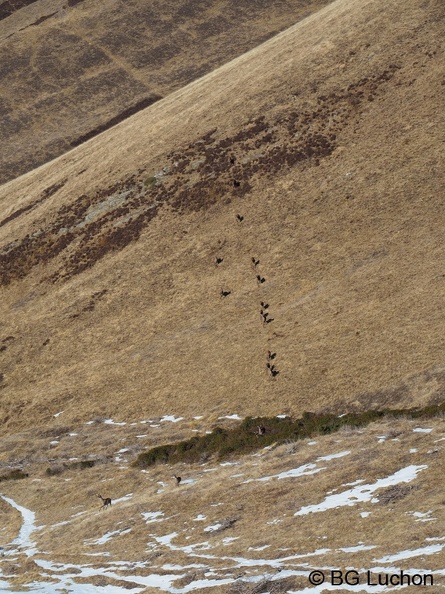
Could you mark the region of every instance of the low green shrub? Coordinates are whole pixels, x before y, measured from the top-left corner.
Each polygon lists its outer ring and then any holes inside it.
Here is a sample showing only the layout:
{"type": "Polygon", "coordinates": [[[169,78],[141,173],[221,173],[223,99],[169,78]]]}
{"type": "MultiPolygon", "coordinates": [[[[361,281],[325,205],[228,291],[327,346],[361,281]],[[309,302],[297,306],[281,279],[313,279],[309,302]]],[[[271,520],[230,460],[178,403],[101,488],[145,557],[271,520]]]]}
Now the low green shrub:
{"type": "Polygon", "coordinates": [[[47,476],[55,476],[60,474],[63,473],[66,468],[64,465],[58,464],[47,468],[45,472],[47,476]]]}
{"type": "Polygon", "coordinates": [[[96,463],[96,460],[80,460],[67,463],[56,464],[46,469],[46,474],[49,476],[55,476],[62,473],[67,470],[82,470],[94,467],[96,463]]]}
{"type": "Polygon", "coordinates": [[[236,427],[232,429],[217,427],[210,433],[202,436],[194,436],[189,440],[158,446],[140,454],[132,466],[144,468],[160,463],[174,464],[179,462],[196,463],[213,456],[220,459],[236,454],[245,454],[275,443],[287,443],[317,435],[329,434],[337,431],[343,427],[356,428],[362,427],[383,418],[430,418],[445,414],[445,403],[436,405],[430,405],[423,408],[371,410],[357,413],[350,413],[340,416],[333,413],[320,413],[304,412],[301,418],[295,420],[290,417],[281,418],[273,417],[247,417],[236,427]],[[265,427],[264,435],[258,428],[265,427]]]}
{"type": "Polygon", "coordinates": [[[81,470],[94,467],[95,465],[95,461],[93,460],[83,460],[79,462],[74,464],[71,468],[80,468],[81,470]]]}
{"type": "Polygon", "coordinates": [[[152,187],[156,185],[157,183],[157,178],[154,176],[148,176],[144,181],[144,185],[147,187],[152,187]]]}

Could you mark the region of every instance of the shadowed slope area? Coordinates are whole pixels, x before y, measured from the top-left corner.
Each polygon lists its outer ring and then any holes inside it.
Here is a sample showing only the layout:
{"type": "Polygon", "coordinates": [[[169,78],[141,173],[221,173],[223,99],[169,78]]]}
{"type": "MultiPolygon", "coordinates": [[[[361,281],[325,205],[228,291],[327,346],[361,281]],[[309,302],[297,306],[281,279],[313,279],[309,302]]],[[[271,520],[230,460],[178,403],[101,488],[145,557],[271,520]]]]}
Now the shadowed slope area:
{"type": "Polygon", "coordinates": [[[10,180],[67,151],[153,102],[245,52],[327,4],[329,0],[238,1],[232,0],[171,0],[160,2],[153,0],[69,0],[9,0],[0,4],[0,135],[2,142],[0,161],[0,183],[10,180]]]}
{"type": "Polygon", "coordinates": [[[216,416],[234,411],[255,416],[288,412],[298,416],[305,410],[345,410],[433,404],[442,400],[445,388],[443,322],[444,279],[443,204],[443,85],[444,13],[440,2],[409,0],[401,13],[397,2],[340,0],[216,71],[169,96],[66,155],[0,188],[2,232],[2,420],[10,430],[44,422],[63,409],[65,422],[79,422],[97,415],[127,419],[167,413],[216,416]],[[268,350],[277,355],[268,361],[268,350]]]}

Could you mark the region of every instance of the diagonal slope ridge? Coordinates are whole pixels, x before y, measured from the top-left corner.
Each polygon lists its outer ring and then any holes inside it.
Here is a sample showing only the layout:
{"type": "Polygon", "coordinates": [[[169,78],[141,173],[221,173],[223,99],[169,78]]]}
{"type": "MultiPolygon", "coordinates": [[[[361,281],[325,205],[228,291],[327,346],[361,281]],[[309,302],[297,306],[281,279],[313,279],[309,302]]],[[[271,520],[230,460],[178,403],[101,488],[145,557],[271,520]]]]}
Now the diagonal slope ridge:
{"type": "Polygon", "coordinates": [[[397,2],[339,0],[241,57],[176,92],[52,162],[0,187],[3,336],[3,416],[11,425],[30,422],[18,412],[32,409],[36,419],[65,408],[68,419],[98,414],[127,417],[143,412],[162,415],[173,405],[177,414],[225,413],[268,414],[279,411],[300,414],[303,410],[425,405],[439,401],[442,393],[443,343],[440,330],[444,289],[441,267],[443,209],[439,191],[443,184],[441,164],[443,15],[437,2],[408,1],[401,16],[397,2]],[[267,360],[268,350],[277,354],[273,362],[267,360]]]}
{"type": "Polygon", "coordinates": [[[0,11],[0,77],[3,83],[0,92],[0,132],[3,142],[0,157],[0,184],[12,179],[60,155],[153,102],[238,56],[325,5],[330,0],[283,0],[279,3],[268,0],[252,3],[247,0],[215,0],[210,3],[191,0],[136,0],[130,3],[125,0],[99,0],[92,2],[81,0],[17,0],[1,2],[0,11]]]}

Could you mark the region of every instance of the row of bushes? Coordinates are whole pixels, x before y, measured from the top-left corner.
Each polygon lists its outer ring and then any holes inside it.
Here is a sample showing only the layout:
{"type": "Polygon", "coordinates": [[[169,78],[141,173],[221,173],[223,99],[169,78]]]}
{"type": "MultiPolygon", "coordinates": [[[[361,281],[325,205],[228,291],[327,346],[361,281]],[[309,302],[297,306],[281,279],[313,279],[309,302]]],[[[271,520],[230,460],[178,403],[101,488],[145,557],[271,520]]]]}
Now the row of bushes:
{"type": "Polygon", "coordinates": [[[66,470],[83,470],[89,468],[95,467],[96,461],[94,460],[83,460],[67,463],[58,464],[47,468],[45,473],[49,476],[54,476],[62,473],[66,470]]]}
{"type": "MultiPolygon", "coordinates": [[[[62,473],[67,470],[82,470],[94,467],[97,461],[95,460],[79,460],[81,461],[65,462],[60,464],[56,464],[47,468],[45,473],[49,476],[55,476],[62,473]]],[[[0,475],[0,482],[10,480],[18,480],[28,478],[29,474],[20,469],[15,468],[1,474],[0,475]]]]}
{"type": "Polygon", "coordinates": [[[155,447],[139,455],[132,466],[144,468],[160,463],[174,464],[178,462],[194,463],[199,462],[204,462],[211,457],[222,459],[235,454],[245,454],[274,443],[285,443],[315,436],[329,434],[347,426],[354,428],[362,427],[370,423],[386,417],[398,418],[403,417],[414,419],[421,418],[430,418],[445,412],[445,403],[438,405],[433,405],[422,408],[400,409],[387,409],[357,413],[350,413],[340,416],[332,413],[318,414],[305,412],[300,419],[270,417],[246,418],[237,428],[227,429],[216,427],[211,433],[201,436],[195,436],[187,440],[155,447]],[[262,435],[258,427],[263,427],[266,431],[262,435]]]}
{"type": "Polygon", "coordinates": [[[28,473],[23,472],[23,470],[19,469],[11,469],[10,471],[4,472],[6,473],[0,475],[0,482],[10,480],[18,480],[26,478],[29,476],[28,473]]]}

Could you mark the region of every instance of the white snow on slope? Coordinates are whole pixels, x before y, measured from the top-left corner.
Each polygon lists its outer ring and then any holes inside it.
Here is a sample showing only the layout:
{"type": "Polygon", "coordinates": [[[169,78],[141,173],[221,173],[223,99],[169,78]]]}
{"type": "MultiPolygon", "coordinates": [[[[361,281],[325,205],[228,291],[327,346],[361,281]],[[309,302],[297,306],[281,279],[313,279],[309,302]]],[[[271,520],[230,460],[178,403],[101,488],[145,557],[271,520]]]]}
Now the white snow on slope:
{"type": "Polygon", "coordinates": [[[18,535],[10,544],[10,546],[22,549],[28,557],[32,556],[36,551],[33,543],[30,538],[31,534],[36,530],[35,521],[35,513],[24,507],[19,505],[12,499],[2,495],[3,500],[5,501],[19,512],[22,516],[23,521],[18,535]]]}
{"type": "Polygon", "coordinates": [[[418,473],[427,467],[427,465],[411,465],[402,469],[387,477],[378,480],[372,484],[359,485],[351,489],[326,497],[324,501],[318,504],[310,505],[303,507],[293,515],[296,516],[325,511],[329,509],[345,506],[352,506],[359,502],[372,501],[372,497],[375,491],[382,488],[392,486],[404,482],[410,482],[415,479],[418,473]]]}
{"type": "Polygon", "coordinates": [[[412,550],[405,550],[395,554],[385,556],[379,559],[374,559],[374,562],[389,563],[411,558],[419,556],[430,555],[440,552],[445,548],[445,544],[436,544],[412,550]]]}

